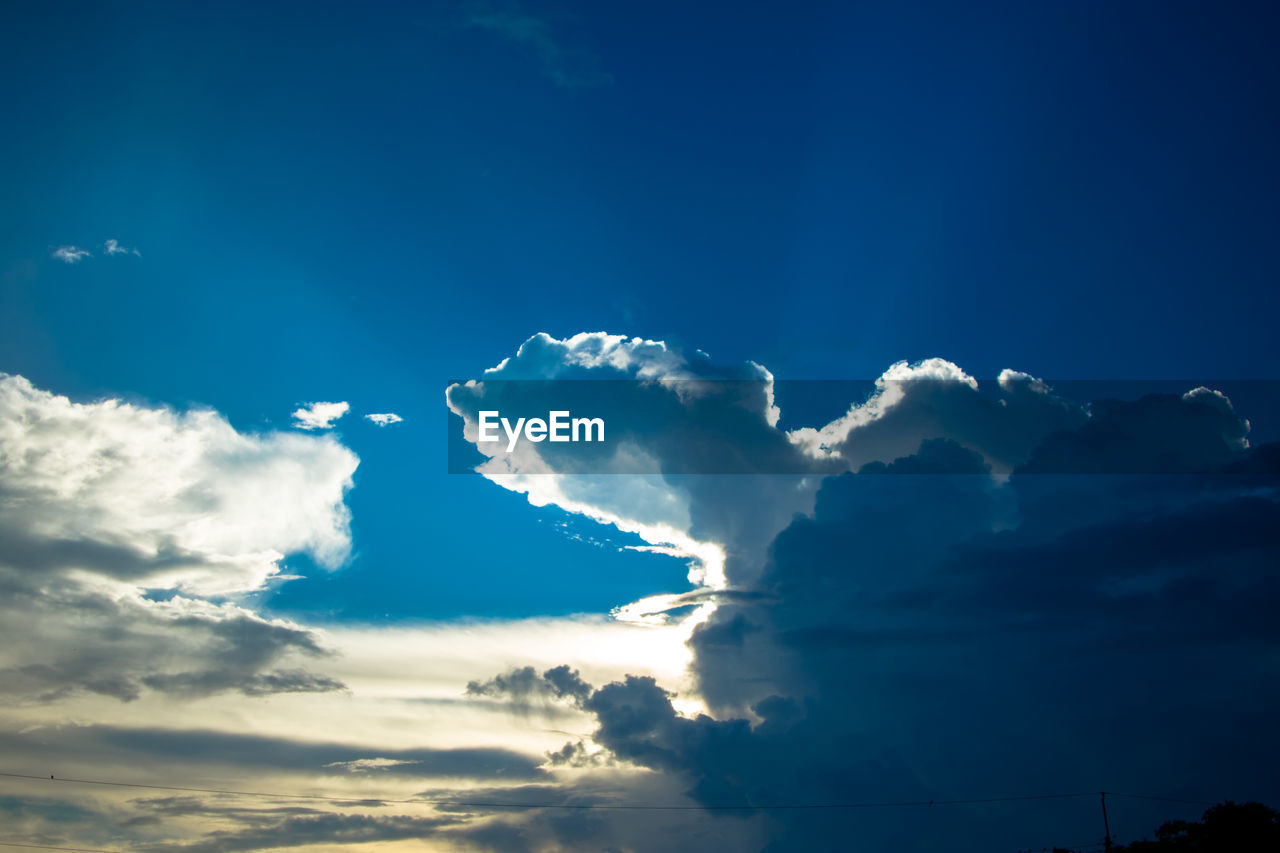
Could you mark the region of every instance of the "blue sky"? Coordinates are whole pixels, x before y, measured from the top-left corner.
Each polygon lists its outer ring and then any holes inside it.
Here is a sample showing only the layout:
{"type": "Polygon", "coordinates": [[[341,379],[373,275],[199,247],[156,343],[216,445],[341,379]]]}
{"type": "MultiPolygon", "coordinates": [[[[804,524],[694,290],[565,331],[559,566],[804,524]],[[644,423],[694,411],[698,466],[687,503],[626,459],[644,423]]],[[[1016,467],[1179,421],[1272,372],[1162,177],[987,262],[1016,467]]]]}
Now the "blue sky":
{"type": "Polygon", "coordinates": [[[448,382],[480,375],[540,331],[560,341],[585,331],[642,337],[731,366],[753,360],[783,379],[874,379],[896,362],[942,357],[986,381],[1008,367],[1051,379],[1273,379],[1279,357],[1276,230],[1280,220],[1280,65],[1273,56],[1278,12],[1268,4],[1023,3],[797,4],[494,2],[416,4],[225,4],[198,11],[176,3],[11,3],[0,16],[4,131],[0,140],[0,370],[80,402],[119,397],[145,407],[209,407],[244,434],[290,432],[292,411],[312,401],[349,401],[352,410],[331,435],[360,459],[349,494],[351,557],[327,569],[303,546],[284,555],[281,570],[304,576],[253,595],[255,612],[337,630],[478,618],[507,621],[603,614],[648,595],[689,591],[688,558],[619,548],[654,542],[469,476],[446,474],[446,433],[460,422],[441,405],[448,382]],[[396,411],[405,422],[379,429],[359,416],[396,411]],[[75,264],[51,256],[68,244],[93,253],[75,264]],[[137,253],[107,253],[108,238],[137,253]]]}

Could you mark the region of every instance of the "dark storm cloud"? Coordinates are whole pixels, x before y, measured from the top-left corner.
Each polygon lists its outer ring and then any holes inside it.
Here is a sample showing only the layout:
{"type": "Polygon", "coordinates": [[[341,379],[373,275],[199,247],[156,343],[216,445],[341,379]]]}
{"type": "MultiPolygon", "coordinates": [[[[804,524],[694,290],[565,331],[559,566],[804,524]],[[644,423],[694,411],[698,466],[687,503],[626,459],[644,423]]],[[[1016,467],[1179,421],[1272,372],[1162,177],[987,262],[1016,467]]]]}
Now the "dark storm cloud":
{"type": "MultiPolygon", "coordinates": [[[[1280,506],[1275,447],[1249,448],[1250,425],[1224,395],[1189,384],[1173,393],[1071,401],[1033,377],[1010,371],[984,386],[944,360],[893,365],[845,415],[819,429],[777,430],[770,389],[745,403],[674,392],[683,378],[704,379],[704,365],[658,342],[581,334],[563,342],[537,335],[484,379],[625,378],[620,394],[651,395],[629,437],[664,469],[663,486],[686,510],[689,537],[724,547],[728,592],[707,592],[719,608],[691,634],[692,673],[713,716],[678,714],[669,694],[652,679],[630,676],[575,699],[596,721],[590,740],[570,741],[548,755],[552,765],[611,777],[627,765],[653,770],[669,792],[707,806],[839,804],[1119,787],[1193,798],[1277,798],[1266,769],[1280,753],[1261,711],[1280,701],[1271,673],[1280,638],[1270,617],[1280,605],[1280,506]],[[725,409],[702,438],[716,435],[767,461],[771,441],[783,436],[808,459],[810,476],[680,476],[715,444],[686,433],[675,448],[665,446],[662,430],[695,399],[725,409]]],[[[1053,837],[1073,826],[1065,810],[1025,806],[1015,812],[973,808],[911,824],[885,814],[859,814],[855,826],[838,810],[782,810],[753,825],[752,849],[827,849],[858,844],[870,850],[983,850],[1053,837]]],[[[546,680],[530,669],[474,683],[472,692],[521,704],[553,696],[546,680]]],[[[598,495],[569,475],[556,481],[572,501],[620,518],[644,518],[623,493],[598,495]]],[[[452,388],[449,402],[463,415],[485,398],[477,387],[452,388]]],[[[539,452],[552,471],[572,475],[575,461],[539,452]]],[[[1134,830],[1157,822],[1152,812],[1134,830]]]]}
{"type": "Polygon", "coordinates": [[[1214,472],[1239,462],[1250,424],[1234,412],[1226,398],[1202,388],[1180,395],[1151,393],[1135,401],[1101,400],[1093,402],[1091,419],[1074,429],[1056,431],[1039,444],[1019,470],[1024,473],[1103,474],[1214,472]]]}
{"type": "Polygon", "coordinates": [[[719,821],[694,808],[661,812],[600,810],[590,807],[620,802],[675,802],[691,808],[697,805],[671,792],[656,774],[646,774],[638,781],[632,771],[596,768],[591,774],[553,784],[424,791],[425,799],[454,799],[477,803],[504,803],[522,806],[501,808],[480,805],[439,807],[450,814],[471,814],[473,819],[447,831],[447,836],[468,847],[505,852],[513,850],[689,851],[750,849],[754,820],[719,821]]]}
{"type": "MultiPolygon", "coordinates": [[[[1145,790],[1213,798],[1231,794],[1280,797],[1264,768],[1280,758],[1280,745],[1254,710],[1276,706],[1280,692],[1267,675],[1280,645],[1274,615],[1280,607],[1280,481],[1236,476],[1016,476],[1004,487],[980,477],[930,476],[887,478],[846,475],[825,481],[811,518],[799,518],[776,538],[761,585],[771,593],[765,600],[724,604],[694,635],[695,666],[710,700],[726,710],[751,705],[762,722],[692,721],[673,716],[658,689],[637,679],[603,689],[586,704],[599,717],[598,741],[633,762],[683,773],[699,800],[738,795],[759,803],[772,779],[785,791],[827,800],[858,792],[875,801],[895,786],[931,799],[959,791],[1017,791],[1101,787],[1116,779],[1145,790]],[[864,758],[889,751],[897,760],[863,776],[806,749],[810,744],[864,758]],[[779,749],[769,733],[781,726],[791,750],[779,749]],[[786,724],[769,703],[791,714],[786,724]]],[[[1195,464],[1240,456],[1217,437],[1233,433],[1209,412],[1186,413],[1181,400],[1147,400],[1097,427],[1051,438],[1053,452],[1113,459],[1131,427],[1150,432],[1165,426],[1186,440],[1151,452],[1165,466],[1171,449],[1195,464]]],[[[839,827],[816,820],[785,822],[779,850],[830,842],[839,827]]],[[[917,457],[884,467],[938,473],[939,446],[924,445],[917,457]]],[[[924,832],[901,849],[930,849],[924,832]]],[[[984,839],[1000,837],[995,823],[980,827],[984,839]]],[[[964,455],[950,450],[954,470],[965,470],[964,455]]]]}
{"type": "MultiPolygon", "coordinates": [[[[675,790],[707,806],[930,799],[977,793],[1088,789],[1115,784],[1178,797],[1280,796],[1266,769],[1280,758],[1280,745],[1258,711],[1280,704],[1280,690],[1268,675],[1280,645],[1274,617],[1280,603],[1280,479],[1259,475],[1016,475],[1006,481],[985,476],[983,459],[952,440],[924,440],[916,453],[823,481],[812,515],[797,517],[774,541],[755,596],[726,601],[693,635],[694,669],[718,718],[678,715],[667,692],[649,678],[630,677],[592,691],[581,706],[597,719],[593,740],[618,759],[670,775],[675,790]]],[[[1236,447],[1242,422],[1233,414],[1190,398],[1153,398],[1099,409],[1099,421],[1045,438],[1052,452],[1103,461],[1147,441],[1159,463],[1228,464],[1263,472],[1275,451],[1236,447]]],[[[1024,809],[1017,818],[978,812],[902,832],[901,822],[868,816],[859,833],[870,849],[988,849],[993,839],[1025,837],[1063,817],[1024,809]]],[[[812,849],[844,838],[849,826],[835,814],[782,812],[771,849],[812,849]]],[[[551,759],[570,766],[586,753],[580,743],[569,743],[551,759]]]]}

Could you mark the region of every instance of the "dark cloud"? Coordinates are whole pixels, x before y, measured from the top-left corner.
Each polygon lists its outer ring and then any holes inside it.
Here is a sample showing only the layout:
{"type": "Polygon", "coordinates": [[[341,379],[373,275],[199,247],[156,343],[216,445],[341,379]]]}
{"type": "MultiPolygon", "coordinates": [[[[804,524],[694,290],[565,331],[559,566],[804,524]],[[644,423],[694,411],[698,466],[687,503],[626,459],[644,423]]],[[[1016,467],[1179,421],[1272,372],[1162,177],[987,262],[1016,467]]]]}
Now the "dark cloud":
{"type": "MultiPolygon", "coordinates": [[[[1190,798],[1280,797],[1266,769],[1280,758],[1280,747],[1261,710],[1280,704],[1280,690],[1269,676],[1280,642],[1274,619],[1280,598],[1280,479],[1232,474],[1016,475],[1006,481],[981,475],[986,463],[954,441],[925,440],[917,453],[823,481],[812,515],[798,517],[775,538],[754,595],[728,600],[692,635],[696,673],[718,717],[678,715],[668,693],[651,679],[634,677],[595,689],[581,705],[597,719],[592,739],[618,759],[668,775],[674,790],[708,806],[929,800],[983,793],[1033,793],[1115,786],[1190,798]]],[[[1009,810],[971,810],[911,826],[881,815],[859,816],[859,836],[869,849],[982,850],[1072,834],[1066,812],[1041,806],[1009,810]]],[[[1185,437],[1190,448],[1181,457],[1157,452],[1162,464],[1191,459],[1197,471],[1228,458],[1262,471],[1271,453],[1231,447],[1240,421],[1211,406],[1199,412],[1182,397],[1136,402],[1094,442],[1095,428],[1046,438],[1057,451],[1114,453],[1113,438],[1131,429],[1169,429],[1185,437]]],[[[816,849],[848,837],[849,824],[839,810],[775,813],[770,849],[816,849]]],[[[1168,814],[1137,803],[1123,811],[1119,831],[1139,834],[1168,814]]],[[[587,765],[585,745],[572,741],[550,757],[564,766],[587,765]]]]}
{"type": "Polygon", "coordinates": [[[460,788],[436,788],[420,792],[419,796],[425,800],[442,801],[437,807],[442,811],[454,813],[510,813],[511,809],[522,807],[532,808],[571,805],[584,807],[605,802],[607,797],[587,791],[576,791],[567,786],[551,784],[525,784],[521,785],[487,786],[460,788]]]}
{"type": "Polygon", "coordinates": [[[310,807],[296,806],[252,807],[213,802],[194,796],[134,798],[130,803],[155,815],[171,818],[195,815],[206,816],[231,817],[242,821],[264,823],[270,822],[282,816],[316,815],[326,813],[322,809],[310,807]]]}
{"type": "Polygon", "coordinates": [[[564,664],[547,670],[540,675],[530,666],[516,668],[485,681],[472,681],[467,684],[467,695],[472,696],[499,697],[505,699],[510,707],[527,711],[535,700],[545,704],[558,700],[580,705],[590,692],[590,686],[583,681],[578,672],[564,664]]]}
{"type": "Polygon", "coordinates": [[[245,610],[205,605],[184,606],[183,602],[150,603],[135,597],[112,597],[93,585],[57,574],[44,578],[0,567],[0,589],[8,592],[0,607],[8,631],[27,637],[24,656],[29,662],[0,669],[0,683],[8,702],[54,702],[86,691],[132,702],[146,689],[194,697],[232,690],[253,696],[290,692],[320,692],[344,689],[341,682],[283,662],[328,655],[310,631],[261,618],[245,610]]]}
{"type": "MultiPolygon", "coordinates": [[[[1006,370],[995,384],[981,384],[941,359],[894,366],[843,416],[822,429],[777,430],[768,399],[675,394],[681,379],[707,380],[715,371],[660,344],[595,334],[558,340],[534,337],[484,380],[626,378],[616,391],[632,443],[657,461],[665,497],[688,514],[673,523],[695,540],[724,546],[728,593],[707,593],[719,608],[692,633],[693,673],[711,715],[682,716],[660,684],[634,675],[592,690],[577,702],[596,722],[590,741],[573,740],[548,755],[556,767],[614,778],[626,766],[640,766],[665,783],[667,799],[685,797],[705,806],[823,805],[1123,788],[1192,799],[1278,799],[1280,790],[1266,773],[1280,747],[1264,720],[1280,698],[1271,676],[1280,638],[1271,616],[1280,604],[1280,486],[1276,447],[1249,448],[1250,425],[1225,396],[1203,388],[1074,402],[1030,376],[1006,370]],[[683,473],[737,451],[764,465],[755,475],[686,477],[683,473]],[[691,421],[707,430],[665,433],[694,407],[693,399],[710,404],[691,421]],[[781,438],[807,454],[799,463],[772,443],[781,438]],[[761,470],[808,471],[812,476],[757,476],[761,470]]],[[[1041,846],[1078,835],[1077,818],[1056,802],[1014,807],[933,810],[915,820],[877,810],[779,809],[760,822],[729,810],[708,825],[738,821],[753,828],[745,849],[979,850],[1041,846]]],[[[534,498],[642,523],[669,521],[620,486],[605,494],[568,475],[555,482],[568,501],[547,492],[534,498]]],[[[475,684],[476,693],[521,702],[550,693],[544,679],[529,670],[475,684]]],[[[1161,821],[1160,806],[1133,803],[1112,824],[1134,835],[1161,821]]],[[[585,470],[550,449],[540,459],[561,475],[585,470]]],[[[479,406],[480,388],[450,393],[456,413],[479,406]]],[[[754,376],[759,396],[777,389],[761,368],[754,376]]],[[[662,602],[674,609],[697,602],[672,596],[662,602]]]]}
{"type": "Polygon", "coordinates": [[[152,689],[179,694],[201,696],[228,690],[236,690],[248,696],[258,696],[282,693],[306,693],[327,692],[344,689],[345,685],[334,679],[309,673],[302,669],[280,670],[264,673],[246,674],[238,667],[230,669],[218,669],[172,674],[145,676],[141,682],[152,689]]]}
{"type": "MultiPolygon", "coordinates": [[[[908,479],[846,475],[825,481],[811,517],[800,517],[774,540],[759,600],[726,603],[694,634],[695,667],[710,700],[726,712],[755,703],[750,719],[690,720],[674,715],[657,686],[636,679],[604,688],[585,704],[600,721],[596,739],[621,757],[687,777],[698,800],[797,796],[816,801],[853,797],[875,801],[913,794],[928,799],[976,791],[1021,793],[1124,784],[1139,790],[1198,798],[1280,796],[1264,769],[1280,757],[1280,745],[1256,710],[1276,706],[1280,693],[1268,675],[1280,645],[1274,614],[1280,606],[1280,481],[1224,475],[1101,476],[1017,475],[1007,482],[944,475],[946,455],[953,471],[972,470],[963,453],[926,442],[916,457],[865,469],[927,472],[908,479]]],[[[1188,441],[1183,454],[1152,451],[1161,468],[1239,457],[1228,442],[1241,434],[1215,411],[1191,411],[1177,398],[1141,401],[1113,423],[1046,440],[1055,449],[1105,461],[1132,439],[1117,436],[1166,427],[1188,441]]],[[[812,849],[840,836],[839,822],[783,816],[777,849],[812,849]]],[[[986,849],[1011,826],[1034,838],[1036,828],[1026,815],[978,820],[971,829],[987,840],[947,849],[986,849]]],[[[936,849],[941,841],[922,828],[893,849],[936,849]]],[[[1141,832],[1160,815],[1129,810],[1123,829],[1141,832]]],[[[890,827],[879,825],[873,849],[887,849],[890,827]]]]}
{"type": "Polygon", "coordinates": [[[946,438],[923,439],[917,452],[909,456],[895,458],[890,462],[875,461],[867,463],[859,469],[859,474],[988,474],[991,469],[980,454],[946,438]]]}
{"type": "Polygon", "coordinates": [[[591,687],[582,680],[577,670],[571,670],[566,664],[548,669],[543,675],[543,679],[551,686],[555,698],[567,698],[579,703],[586,699],[591,687]]]}
{"type": "Polygon", "coordinates": [[[323,843],[343,845],[438,837],[441,829],[452,824],[453,820],[441,817],[348,815],[329,813],[325,814],[290,816],[266,825],[244,829],[215,831],[194,842],[178,843],[143,844],[135,848],[141,851],[197,853],[227,853],[323,843]]]}
{"type": "Polygon", "coordinates": [[[1100,400],[1092,403],[1090,419],[1076,428],[1056,431],[1039,444],[1019,470],[1024,473],[1093,474],[1182,473],[1213,472],[1239,462],[1250,424],[1234,412],[1226,398],[1202,388],[1183,395],[1151,394],[1134,401],[1100,400]]]}
{"type": "MultiPolygon", "coordinates": [[[[83,538],[45,537],[34,535],[28,530],[0,523],[0,564],[26,572],[47,572],[71,569],[86,569],[112,577],[126,580],[141,579],[167,570],[196,568],[217,571],[222,565],[201,555],[170,545],[150,554],[135,547],[83,538]]],[[[5,490],[0,486],[0,502],[6,499],[5,490]]]]}
{"type": "MultiPolygon", "coordinates": [[[[126,728],[107,726],[68,726],[0,734],[3,751],[16,757],[36,757],[42,766],[72,761],[108,765],[146,760],[170,760],[182,762],[185,767],[228,765],[243,771],[305,771],[325,775],[346,772],[333,767],[371,757],[370,747],[351,744],[310,742],[285,738],[192,729],[126,728]]],[[[543,778],[542,758],[499,748],[404,749],[378,747],[377,756],[401,763],[383,768],[379,772],[400,776],[527,780],[543,778]]]]}
{"type": "Polygon", "coordinates": [[[547,757],[550,764],[559,767],[573,767],[580,768],[607,765],[612,762],[612,756],[606,752],[590,752],[583,740],[579,740],[566,743],[559,749],[548,752],[547,757]]]}
{"type": "Polygon", "coordinates": [[[447,837],[461,846],[504,852],[511,850],[575,850],[687,851],[752,849],[753,828],[758,821],[750,817],[722,822],[696,810],[696,804],[668,791],[652,773],[637,779],[634,772],[595,768],[594,772],[554,784],[425,791],[422,796],[428,799],[455,799],[473,802],[506,803],[523,807],[450,806],[440,809],[453,814],[472,814],[474,819],[447,831],[447,837]],[[619,802],[676,802],[692,808],[663,812],[597,810],[590,807],[619,802]]]}

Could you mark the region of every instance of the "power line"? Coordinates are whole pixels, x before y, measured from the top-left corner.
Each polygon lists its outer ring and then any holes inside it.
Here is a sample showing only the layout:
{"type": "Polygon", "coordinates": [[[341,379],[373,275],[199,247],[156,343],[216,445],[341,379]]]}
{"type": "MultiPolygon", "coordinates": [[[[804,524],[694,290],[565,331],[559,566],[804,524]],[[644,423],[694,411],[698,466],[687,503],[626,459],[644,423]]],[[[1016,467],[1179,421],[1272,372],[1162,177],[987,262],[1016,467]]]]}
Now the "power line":
{"type": "MultiPolygon", "coordinates": [[[[195,793],[221,794],[254,797],[364,803],[423,805],[480,808],[665,811],[765,811],[857,809],[985,804],[1083,798],[1098,796],[1098,791],[959,799],[884,801],[829,803],[723,805],[570,803],[527,803],[472,801],[415,797],[402,799],[251,791],[125,782],[108,780],[84,779],[1,772],[0,777],[39,781],[195,793]]],[[[1213,805],[1206,801],[1183,800],[1149,795],[1106,792],[1111,796],[1213,805]]]]}
{"type": "Polygon", "coordinates": [[[1195,800],[1143,794],[1120,793],[1107,791],[1108,796],[1178,803],[1201,805],[1215,805],[1215,803],[1209,801],[1195,800]]]}
{"type": "Polygon", "coordinates": [[[14,842],[0,841],[0,847],[9,847],[35,849],[63,851],[73,851],[73,853],[118,853],[118,851],[113,851],[90,848],[78,848],[58,846],[14,842]]]}

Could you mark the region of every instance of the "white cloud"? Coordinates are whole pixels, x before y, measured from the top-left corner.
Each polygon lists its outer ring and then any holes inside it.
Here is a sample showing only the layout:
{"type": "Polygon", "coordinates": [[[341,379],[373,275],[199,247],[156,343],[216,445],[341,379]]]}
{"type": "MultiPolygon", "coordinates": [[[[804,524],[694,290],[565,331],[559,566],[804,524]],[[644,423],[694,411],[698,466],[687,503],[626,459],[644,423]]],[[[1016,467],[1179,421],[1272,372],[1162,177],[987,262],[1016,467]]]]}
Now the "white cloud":
{"type": "Polygon", "coordinates": [[[385,769],[392,767],[418,764],[419,762],[379,757],[346,761],[333,762],[323,765],[327,767],[341,768],[350,772],[354,773],[385,769]]]}
{"type": "Polygon", "coordinates": [[[54,702],[86,693],[132,702],[150,690],[189,697],[234,690],[252,697],[270,693],[333,691],[340,682],[305,671],[298,663],[325,654],[312,632],[292,622],[265,618],[237,602],[277,577],[286,554],[306,553],[323,566],[338,567],[350,553],[349,513],[344,501],[359,459],[332,437],[284,433],[240,434],[218,413],[207,410],[179,411],[109,400],[82,404],[37,388],[23,377],[0,374],[0,584],[0,617],[10,637],[25,638],[0,650],[0,692],[16,701],[54,702]]]}
{"type": "Polygon", "coordinates": [[[109,256],[123,254],[132,254],[140,257],[140,253],[136,248],[128,249],[119,245],[117,239],[107,239],[104,244],[104,251],[109,256]]]}
{"type": "Polygon", "coordinates": [[[368,420],[380,427],[402,422],[404,419],[396,413],[370,413],[363,416],[368,420]]]}
{"type": "MultiPolygon", "coordinates": [[[[651,596],[606,615],[378,626],[350,624],[319,629],[261,617],[239,599],[224,603],[198,598],[238,594],[277,578],[281,555],[302,550],[334,565],[351,546],[343,497],[358,460],[330,434],[241,435],[215,412],[179,412],[112,401],[81,405],[36,389],[19,377],[0,381],[0,622],[15,641],[0,644],[0,696],[0,732],[32,732],[18,760],[55,767],[87,760],[101,778],[132,778],[131,748],[158,724],[163,743],[185,730],[213,743],[233,732],[308,744],[308,763],[245,768],[243,753],[191,755],[171,748],[154,754],[153,780],[200,779],[210,787],[315,791],[317,766],[330,767],[324,790],[337,795],[409,798],[422,794],[430,762],[414,762],[406,749],[500,747],[534,758],[592,736],[595,720],[570,708],[554,720],[516,717],[490,698],[464,696],[466,683],[524,666],[570,665],[599,686],[627,675],[652,675],[666,689],[707,691],[708,665],[697,666],[685,641],[694,623],[712,616],[707,606],[677,626],[665,614],[712,600],[772,602],[772,594],[750,599],[748,563],[763,560],[777,532],[812,507],[812,477],[723,477],[601,476],[566,474],[555,456],[518,456],[485,476],[538,504],[550,503],[641,534],[651,551],[690,558],[698,569],[694,582],[730,591],[651,596]],[[63,733],[90,729],[85,720],[111,730],[123,747],[88,757],[63,733]],[[186,592],[157,602],[142,592],[155,585],[180,585],[186,592]],[[20,696],[75,687],[23,704],[20,696]]],[[[856,403],[828,434],[840,460],[894,457],[899,436],[957,436],[994,458],[1011,454],[1009,433],[1036,435],[1057,424],[1083,419],[1025,374],[1001,373],[999,398],[988,405],[954,364],[936,362],[889,369],[874,405],[856,403]]],[[[663,343],[588,333],[561,341],[538,335],[483,380],[514,378],[639,378],[683,401],[670,379],[717,376],[697,355],[687,359],[663,343]]],[[[877,625],[864,580],[906,578],[888,558],[899,551],[944,546],[940,523],[956,515],[950,503],[921,515],[918,526],[882,529],[879,503],[866,507],[867,527],[786,615],[811,607],[816,615],[793,624],[808,628],[860,599],[866,602],[869,631],[877,625]]],[[[528,791],[540,801],[596,783],[600,796],[625,802],[680,802],[691,780],[673,773],[598,767],[549,767],[545,783],[528,791]]],[[[193,813],[186,824],[168,815],[151,847],[218,827],[201,849],[222,849],[232,817],[193,813]]],[[[778,670],[796,674],[789,648],[763,651],[777,658],[722,669],[755,690],[778,670]]],[[[86,834],[136,809],[200,805],[124,792],[86,834]]],[[[476,780],[449,780],[449,797],[512,803],[522,788],[484,790],[476,780]]],[[[788,446],[771,393],[752,399],[762,430],[788,446]]],[[[723,831],[747,833],[748,822],[735,820],[730,830],[715,827],[723,847],[759,849],[762,833],[728,840],[723,831]]],[[[325,403],[298,410],[326,428],[347,411],[346,403],[325,403]]],[[[647,823],[630,836],[616,835],[601,842],[641,849],[656,837],[647,823]]],[[[640,434],[627,452],[663,463],[661,443],[640,434]]],[[[727,654],[762,654],[756,622],[742,622],[752,645],[726,645],[727,654]]],[[[472,425],[476,399],[458,391],[449,402],[472,425]]],[[[712,731],[709,722],[671,719],[661,731],[712,731]]],[[[1197,388],[1188,399],[1230,411],[1227,401],[1197,388]]],[[[499,819],[533,832],[539,811],[499,819]]],[[[704,845],[705,835],[673,832],[663,840],[704,845]]],[[[875,685],[849,676],[849,687],[876,698],[875,685]]],[[[700,709],[687,691],[674,705],[682,714],[700,709]]],[[[870,731],[877,701],[854,715],[870,731]]],[[[459,827],[484,826],[489,817],[458,816],[459,827]]],[[[709,628],[733,628],[727,607],[709,628]]],[[[244,822],[267,820],[260,811],[243,808],[244,822]]],[[[808,562],[810,551],[791,549],[792,563],[808,562]]],[[[858,654],[831,656],[843,671],[858,654]]],[[[748,368],[738,375],[767,380],[767,372],[748,368]]],[[[920,505],[908,501],[902,515],[912,521],[920,505]]],[[[796,743],[831,743],[830,739],[797,737],[796,743]]]]}
{"type": "Polygon", "coordinates": [[[1029,374],[1007,369],[998,374],[999,398],[984,397],[976,380],[954,364],[938,357],[911,364],[904,361],[893,364],[876,380],[874,392],[863,402],[853,401],[846,414],[819,428],[804,427],[787,432],[788,439],[814,459],[839,461],[846,469],[855,471],[868,462],[886,462],[915,453],[923,440],[946,437],[978,452],[997,472],[1006,472],[1023,460],[1043,438],[1054,431],[1076,427],[1088,417],[1085,408],[1053,395],[1047,385],[1029,374]]]}
{"type": "MultiPolygon", "coordinates": [[[[338,566],[350,550],[349,513],[343,501],[359,459],[336,439],[284,433],[246,434],[236,431],[221,414],[207,409],[180,412],[164,407],[146,407],[114,399],[82,404],[37,388],[23,377],[0,374],[0,478],[7,501],[3,528],[27,542],[91,542],[114,550],[110,564],[120,568],[106,574],[150,587],[177,586],[209,595],[256,588],[277,571],[281,555],[304,551],[326,566],[338,566]]],[[[100,564],[106,555],[80,558],[100,564]]]]}
{"type": "Polygon", "coordinates": [[[65,245],[57,247],[51,254],[51,257],[68,264],[76,264],[85,258],[92,257],[92,253],[87,250],[71,245],[65,245]]]}
{"type": "MultiPolygon", "coordinates": [[[[914,454],[924,440],[946,436],[980,453],[995,470],[1004,470],[1024,459],[1046,434],[1084,422],[1087,412],[1056,397],[1035,378],[1009,370],[1001,375],[998,400],[980,393],[977,380],[952,363],[939,358],[892,364],[876,382],[871,396],[825,426],[781,431],[772,374],[754,361],[730,368],[716,366],[700,351],[688,356],[663,342],[595,332],[559,340],[540,332],[478,380],[452,386],[446,394],[451,410],[462,417],[464,434],[487,459],[475,470],[504,488],[523,493],[535,506],[552,505],[638,535],[648,543],[691,559],[690,582],[714,590],[751,582],[763,568],[769,542],[798,513],[808,513],[821,476],[914,454]],[[586,457],[559,445],[523,443],[508,453],[493,443],[478,443],[478,409],[493,409],[504,395],[536,394],[513,380],[622,379],[609,401],[619,413],[608,450],[586,457]],[[795,476],[670,477],[673,467],[688,463],[690,447],[715,447],[728,441],[763,470],[793,471],[795,476]],[[751,413],[751,419],[725,420],[699,415],[674,433],[670,424],[696,405],[698,413],[751,413]],[[744,386],[717,380],[747,380],[760,386],[736,397],[720,389],[744,386]],[[724,423],[734,423],[734,435],[726,437],[724,423]]],[[[615,617],[660,624],[666,617],[660,596],[615,609],[615,617]]],[[[696,622],[715,604],[707,604],[687,618],[696,622]]]]}
{"type": "MultiPolygon", "coordinates": [[[[244,755],[192,754],[165,748],[153,770],[157,780],[205,778],[233,788],[264,784],[283,790],[310,789],[318,766],[329,766],[328,790],[344,795],[412,798],[438,768],[403,753],[409,749],[475,750],[484,773],[509,753],[533,767],[571,735],[587,735],[585,717],[573,710],[554,721],[516,719],[502,702],[465,697],[466,683],[521,665],[544,669],[567,662],[598,683],[631,673],[651,674],[674,688],[693,688],[685,676],[690,659],[684,627],[628,624],[603,615],[521,620],[464,621],[384,628],[353,624],[322,629],[257,613],[248,593],[278,578],[283,555],[302,551],[328,566],[341,562],[351,546],[344,496],[359,460],[332,435],[285,432],[242,434],[214,411],[183,411],[111,400],[80,404],[35,387],[21,376],[0,376],[0,611],[5,640],[0,647],[0,740],[8,754],[55,765],[87,761],[102,778],[127,778],[140,744],[186,736],[202,744],[250,732],[266,744],[277,738],[286,757],[313,743],[322,760],[302,768],[264,756],[262,768],[246,769],[244,755]],[[62,733],[100,732],[105,745],[89,756],[62,733]]],[[[207,814],[166,821],[166,841],[208,831],[207,814]]],[[[478,782],[457,777],[446,784],[468,789],[478,782]]],[[[131,811],[130,790],[112,808],[131,811]]]]}
{"type": "Polygon", "coordinates": [[[1024,372],[1006,368],[1001,371],[997,380],[1000,387],[1007,392],[1017,390],[1020,386],[1035,393],[1046,394],[1051,392],[1050,387],[1041,380],[1024,372]]]}
{"type": "Polygon", "coordinates": [[[345,402],[314,402],[300,407],[291,414],[295,421],[294,427],[305,430],[326,430],[332,428],[335,421],[343,417],[349,410],[349,404],[345,402]]]}
{"type": "MultiPolygon", "coordinates": [[[[690,560],[689,580],[695,585],[718,589],[728,584],[730,560],[744,557],[755,562],[774,532],[811,505],[813,486],[782,477],[735,475],[727,480],[713,476],[671,479],[663,476],[671,457],[686,453],[687,447],[653,440],[668,426],[654,406],[676,410],[696,404],[740,413],[743,445],[766,454],[800,454],[776,428],[779,414],[773,399],[773,377],[764,367],[751,362],[729,368],[714,366],[703,353],[688,357],[663,342],[597,332],[577,334],[561,341],[541,332],[525,341],[514,355],[486,371],[482,380],[452,386],[446,396],[452,411],[464,418],[464,436],[474,444],[478,437],[478,409],[491,407],[486,383],[514,380],[604,379],[633,381],[614,385],[619,396],[609,402],[631,412],[644,411],[653,424],[629,423],[630,432],[612,444],[607,458],[594,457],[588,470],[575,469],[572,455],[558,455],[551,445],[526,443],[504,454],[485,443],[476,447],[489,458],[476,469],[501,487],[524,494],[534,506],[553,505],[640,536],[645,542],[690,560]],[[760,548],[726,549],[730,535],[759,541],[760,548]]],[[[654,608],[655,598],[613,611],[616,618],[654,625],[665,623],[667,616],[654,608]]],[[[724,439],[717,425],[697,421],[691,426],[708,445],[724,439]]],[[[705,617],[714,603],[701,605],[683,621],[686,629],[705,617]]]]}

